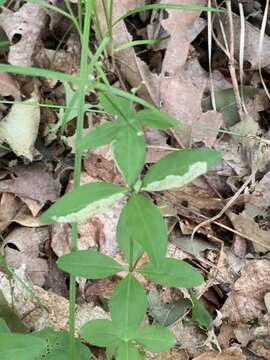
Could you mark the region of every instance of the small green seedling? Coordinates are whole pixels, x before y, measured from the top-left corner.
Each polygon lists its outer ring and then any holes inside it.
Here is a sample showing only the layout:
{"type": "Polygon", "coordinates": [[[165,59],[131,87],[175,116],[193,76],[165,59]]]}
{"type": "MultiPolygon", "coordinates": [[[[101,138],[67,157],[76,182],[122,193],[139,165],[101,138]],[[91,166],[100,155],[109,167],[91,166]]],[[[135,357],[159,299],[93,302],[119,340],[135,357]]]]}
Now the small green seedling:
{"type": "MultiPolygon", "coordinates": [[[[122,98],[106,93],[100,93],[99,97],[101,106],[111,117],[111,121],[96,128],[78,143],[80,150],[90,149],[108,144],[112,145],[114,160],[125,181],[125,187],[103,182],[85,184],[64,195],[41,216],[41,223],[52,224],[57,222],[68,223],[78,222],[91,216],[103,213],[121,199],[126,199],[126,203],[122,210],[117,227],[117,241],[127,261],[127,265],[123,266],[111,258],[93,249],[82,251],[75,251],[58,259],[58,267],[71,275],[91,279],[102,279],[121,273],[127,274],[114,289],[109,304],[111,319],[94,320],[83,325],[80,332],[83,339],[93,345],[107,348],[108,357],[120,360],[144,358],[139,349],[160,353],[169,350],[175,343],[175,338],[167,328],[161,325],[143,325],[147,309],[147,295],[142,285],[137,279],[136,273],[160,285],[178,288],[193,288],[203,283],[203,278],[199,272],[186,262],[166,257],[167,249],[168,233],[166,224],[158,208],[152,201],[148,193],[181,187],[206,172],[220,160],[222,154],[212,149],[191,149],[175,151],[161,159],[142,176],[145,158],[145,142],[143,126],[162,129],[179,126],[179,121],[157,110],[142,110],[137,113],[133,111],[132,103],[122,98]],[[138,261],[143,253],[147,253],[149,262],[137,267],[138,261]]],[[[194,295],[194,320],[200,321],[197,313],[201,309],[194,295]]],[[[202,319],[202,326],[209,327],[209,321],[202,319]]]]}

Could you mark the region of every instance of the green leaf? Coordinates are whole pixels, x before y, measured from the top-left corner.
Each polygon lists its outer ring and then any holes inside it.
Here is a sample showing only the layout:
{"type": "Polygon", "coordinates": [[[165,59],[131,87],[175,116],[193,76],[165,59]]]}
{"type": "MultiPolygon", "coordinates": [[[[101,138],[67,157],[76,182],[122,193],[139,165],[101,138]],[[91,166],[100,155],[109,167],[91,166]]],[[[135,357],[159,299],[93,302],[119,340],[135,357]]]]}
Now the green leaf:
{"type": "Polygon", "coordinates": [[[27,335],[7,333],[0,333],[0,360],[35,360],[38,355],[44,350],[46,345],[45,341],[37,337],[31,335],[27,335]]]}
{"type": "Polygon", "coordinates": [[[206,309],[198,300],[195,294],[193,292],[192,295],[193,306],[192,311],[192,320],[196,322],[202,327],[206,329],[209,329],[212,325],[213,321],[209,313],[206,309]]]}
{"type": "Polygon", "coordinates": [[[153,266],[159,268],[161,267],[167,250],[167,228],[164,220],[160,213],[159,209],[149,200],[145,197],[139,194],[133,194],[130,198],[126,206],[127,217],[127,221],[129,229],[129,233],[133,240],[139,243],[147,253],[153,266]]]}
{"type": "Polygon", "coordinates": [[[114,116],[118,119],[123,121],[127,121],[131,118],[133,113],[132,104],[129,100],[123,98],[115,95],[110,92],[103,93],[101,92],[100,91],[99,96],[100,103],[103,108],[105,112],[114,116]]]}
{"type": "Polygon", "coordinates": [[[130,126],[126,126],[122,131],[118,139],[113,143],[113,147],[114,157],[116,164],[126,181],[130,186],[134,185],[143,168],[145,159],[145,142],[144,135],[139,129],[135,129],[130,126]]]}
{"type": "Polygon", "coordinates": [[[95,346],[102,347],[107,347],[112,346],[116,343],[120,341],[118,334],[112,322],[109,320],[98,319],[100,320],[92,320],[87,323],[81,327],[80,332],[81,335],[86,341],[95,346]]]}
{"type": "Polygon", "coordinates": [[[0,319],[0,333],[9,333],[11,332],[6,322],[4,321],[6,320],[0,319]]]}
{"type": "Polygon", "coordinates": [[[78,222],[84,219],[104,212],[125,195],[126,189],[109,183],[98,182],[83,185],[70,192],[67,193],[54,204],[39,218],[41,223],[46,224],[52,224],[58,222],[66,223],[69,222],[78,222]]]}
{"type": "Polygon", "coordinates": [[[174,323],[186,313],[189,308],[191,308],[192,304],[188,299],[182,298],[175,302],[171,303],[163,303],[161,300],[157,290],[150,290],[148,297],[149,307],[149,312],[155,321],[157,323],[164,326],[169,326],[174,323]]]}
{"type": "Polygon", "coordinates": [[[204,148],[206,149],[188,149],[175,151],[164,157],[150,168],[143,180],[142,186],[142,190],[151,191],[160,191],[180,187],[190,182],[199,176],[207,172],[209,168],[217,164],[221,159],[221,153],[215,150],[204,148]]]}
{"type": "Polygon", "coordinates": [[[88,250],[76,251],[63,256],[58,259],[57,263],[58,267],[62,270],[75,276],[88,278],[89,279],[102,279],[116,274],[121,271],[125,270],[122,266],[110,257],[103,254],[95,250],[88,250]]]}
{"type": "Polygon", "coordinates": [[[140,244],[135,241],[132,241],[132,239],[129,232],[129,229],[127,221],[128,215],[127,211],[127,207],[125,206],[122,210],[122,211],[119,218],[117,226],[117,241],[119,245],[119,246],[126,258],[130,267],[134,266],[133,265],[136,261],[141,255],[144,251],[140,245],[140,244]],[[132,248],[132,253],[131,251],[132,248]]]}
{"type": "Polygon", "coordinates": [[[168,351],[171,347],[175,345],[176,340],[173,334],[167,328],[160,325],[154,325],[150,326],[147,326],[139,330],[134,338],[137,342],[143,346],[147,351],[156,352],[156,353],[168,351]]]}
{"type": "MultiPolygon", "coordinates": [[[[55,331],[51,328],[45,328],[40,331],[33,334],[46,341],[46,347],[39,357],[35,360],[64,360],[68,359],[69,351],[69,333],[66,331],[55,331]]],[[[75,339],[76,360],[89,360],[90,356],[90,351],[86,346],[81,343],[79,339],[75,339]]]]}
{"type": "Polygon", "coordinates": [[[131,342],[123,342],[120,346],[117,352],[116,356],[116,360],[142,360],[142,357],[139,351],[133,346],[131,342]]]}
{"type": "Polygon", "coordinates": [[[164,259],[162,268],[155,268],[151,263],[141,266],[137,271],[142,274],[147,278],[156,283],[161,285],[166,286],[178,288],[190,288],[198,286],[202,284],[204,280],[201,274],[197,270],[187,263],[183,261],[170,258],[164,259]]]}
{"type": "MultiPolygon", "coordinates": [[[[25,333],[28,332],[28,328],[24,325],[20,318],[17,314],[9,305],[2,291],[0,289],[0,318],[4,320],[7,324],[8,328],[13,332],[21,333],[25,333]]],[[[2,265],[5,269],[5,259],[2,260],[0,254],[0,266],[2,265]]]]}
{"type": "Polygon", "coordinates": [[[113,324],[119,331],[123,340],[128,340],[137,329],[143,320],[145,316],[147,308],[147,297],[144,289],[142,285],[129,273],[114,289],[110,301],[109,305],[111,317],[113,324]]]}
{"type": "Polygon", "coordinates": [[[78,145],[78,149],[84,150],[85,149],[92,149],[101,146],[105,145],[110,144],[115,140],[121,131],[121,129],[125,126],[123,123],[119,122],[111,122],[103,124],[102,124],[92,131],[80,141],[78,145]]]}
{"type": "Polygon", "coordinates": [[[156,110],[147,109],[137,112],[133,118],[139,123],[140,123],[150,128],[163,129],[175,127],[182,125],[180,121],[163,112],[156,110]]]}

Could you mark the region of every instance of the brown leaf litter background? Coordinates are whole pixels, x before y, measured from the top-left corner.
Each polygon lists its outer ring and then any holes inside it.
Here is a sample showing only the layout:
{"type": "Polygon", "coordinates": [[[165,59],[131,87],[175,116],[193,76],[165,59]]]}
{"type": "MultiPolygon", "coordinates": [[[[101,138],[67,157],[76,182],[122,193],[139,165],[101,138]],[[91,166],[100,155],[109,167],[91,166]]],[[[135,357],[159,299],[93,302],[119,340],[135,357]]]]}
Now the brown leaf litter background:
{"type": "MultiPolygon", "coordinates": [[[[230,31],[227,11],[212,17],[214,30],[218,43],[213,38],[212,65],[212,80],[209,73],[207,47],[207,19],[204,13],[188,11],[153,11],[134,15],[116,25],[113,31],[113,40],[108,53],[114,57],[114,67],[105,56],[102,60],[112,85],[128,90],[138,88],[139,95],[179,120],[183,130],[170,130],[163,132],[153,129],[145,129],[147,145],[146,168],[176,148],[208,146],[223,151],[223,161],[214,169],[185,187],[156,194],[151,196],[166,218],[170,235],[168,255],[188,260],[204,275],[205,283],[195,291],[214,320],[213,328],[207,332],[191,321],[190,314],[181,314],[170,327],[177,339],[177,346],[166,354],[146,354],[151,360],[249,360],[270,359],[270,319],[267,295],[270,291],[270,162],[269,158],[270,150],[270,104],[259,78],[258,47],[263,10],[261,1],[243,1],[245,15],[244,84],[255,91],[243,98],[251,122],[243,124],[234,98],[228,58],[221,48],[225,46],[220,23],[228,40],[230,31]],[[165,37],[170,37],[156,45],[132,48],[113,52],[118,46],[132,40],[165,37]],[[234,132],[242,130],[242,137],[218,131],[227,127],[234,132]],[[213,86],[217,102],[217,111],[211,104],[211,86],[213,86]],[[194,237],[194,245],[190,246],[190,237],[194,228],[202,223],[194,237]],[[243,191],[238,191],[246,181],[243,191]]],[[[41,107],[37,125],[40,130],[29,134],[35,145],[22,154],[9,142],[10,148],[0,148],[0,225],[1,245],[10,266],[27,283],[32,287],[45,308],[38,306],[32,296],[15,281],[13,293],[5,270],[0,271],[0,289],[27,328],[37,330],[49,325],[60,331],[68,327],[68,308],[66,275],[57,269],[56,259],[70,251],[70,226],[66,224],[41,227],[36,217],[61,195],[72,189],[75,122],[71,121],[63,134],[53,132],[51,127],[59,120],[60,115],[57,109],[41,107]]],[[[0,29],[10,42],[8,52],[0,55],[3,61],[13,65],[42,67],[73,74],[79,74],[80,50],[79,38],[69,19],[33,4],[27,3],[18,8],[4,8],[0,15],[0,29]],[[65,37],[64,46],[56,51],[59,41],[65,37]]],[[[42,103],[65,104],[65,90],[62,84],[54,80],[11,75],[0,72],[0,100],[24,101],[35,97],[42,103]]],[[[124,259],[116,241],[116,225],[124,202],[121,201],[105,214],[79,223],[79,249],[95,248],[123,263],[124,259]]],[[[76,330],[87,320],[108,317],[107,302],[119,277],[94,282],[78,278],[77,318],[76,330]]],[[[89,152],[84,159],[81,183],[105,181],[121,184],[122,179],[114,163],[110,145],[89,152]]],[[[188,292],[154,286],[158,297],[164,305],[173,304],[189,296],[188,292]]],[[[261,62],[263,75],[268,86],[270,70],[270,22],[268,18],[261,62]]],[[[237,0],[232,0],[236,73],[240,47],[240,20],[237,0]]],[[[114,4],[113,15],[114,21],[131,9],[151,2],[143,0],[119,0],[114,4]]],[[[88,112],[86,116],[87,131],[99,124],[110,120],[108,116],[88,112]]],[[[2,132],[14,105],[0,103],[0,128],[2,132]]],[[[101,0],[96,0],[102,32],[106,34],[107,26],[101,0]]],[[[160,3],[191,4],[207,5],[205,0],[164,0],[160,3]]],[[[96,103],[96,94],[88,93],[85,102],[92,104],[96,103]]],[[[92,33],[90,41],[93,49],[98,46],[98,36],[92,33]]],[[[64,1],[54,0],[53,4],[65,10],[64,1]]],[[[153,290],[153,286],[144,280],[147,291],[153,290]]],[[[153,319],[149,313],[144,323],[151,323],[153,319]]],[[[6,142],[5,133],[0,136],[1,144],[6,142]]],[[[104,351],[97,353],[100,359],[104,359],[104,351]]],[[[32,115],[29,111],[25,116],[30,119],[32,115]]],[[[76,1],[70,5],[75,10],[76,1]]]]}

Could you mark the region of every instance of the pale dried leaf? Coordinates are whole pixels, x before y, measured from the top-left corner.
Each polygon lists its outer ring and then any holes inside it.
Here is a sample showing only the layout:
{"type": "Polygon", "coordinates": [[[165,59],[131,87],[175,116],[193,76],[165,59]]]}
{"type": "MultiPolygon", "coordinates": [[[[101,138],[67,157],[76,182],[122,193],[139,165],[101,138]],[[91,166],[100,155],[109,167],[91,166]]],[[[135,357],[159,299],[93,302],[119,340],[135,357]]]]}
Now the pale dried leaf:
{"type": "Polygon", "coordinates": [[[46,13],[42,7],[31,3],[27,3],[14,13],[10,10],[4,9],[0,15],[0,26],[2,27],[11,43],[12,44],[9,49],[8,62],[13,65],[26,66],[33,66],[32,58],[36,47],[40,39],[42,31],[46,23],[46,13]]]}
{"type": "Polygon", "coordinates": [[[7,73],[1,72],[0,75],[0,94],[2,97],[6,97],[11,96],[16,100],[20,100],[21,96],[21,95],[18,83],[16,81],[11,75],[7,73]]]}
{"type": "Polygon", "coordinates": [[[265,311],[264,296],[266,293],[270,291],[270,261],[265,259],[261,260],[252,260],[248,262],[246,267],[242,271],[240,278],[236,281],[225,302],[221,310],[224,319],[227,319],[229,323],[236,324],[243,323],[247,323],[253,320],[257,320],[262,318],[265,311]]]}
{"type": "MultiPolygon", "coordinates": [[[[250,64],[251,69],[258,70],[259,66],[259,47],[258,45],[260,41],[260,29],[256,28],[249,22],[245,20],[245,39],[244,56],[244,60],[250,64]]],[[[218,19],[219,18],[221,19],[228,43],[230,38],[230,29],[229,22],[226,10],[215,17],[214,25],[216,30],[218,34],[219,41],[224,45],[223,37],[222,34],[218,19]]],[[[240,18],[236,13],[232,13],[233,17],[234,35],[234,45],[235,57],[237,60],[239,56],[240,42],[241,27],[240,18]]],[[[265,34],[264,37],[264,44],[262,53],[260,54],[261,60],[261,67],[267,67],[270,63],[270,37],[265,34]]]]}
{"type": "Polygon", "coordinates": [[[216,352],[210,351],[199,356],[194,359],[195,360],[246,360],[246,358],[242,353],[241,349],[237,347],[233,347],[223,351],[222,353],[218,353],[216,352]]]}
{"type": "MultiPolygon", "coordinates": [[[[140,95],[157,105],[159,104],[158,100],[159,98],[158,93],[158,76],[152,73],[144,62],[137,57],[133,48],[129,48],[120,51],[114,54],[119,69],[123,75],[131,85],[135,89],[143,80],[144,84],[139,92],[140,95]]],[[[132,41],[132,37],[129,33],[123,21],[121,21],[113,28],[113,44],[115,48],[120,45],[127,42],[132,41]]],[[[115,21],[129,10],[137,7],[139,4],[138,0],[128,0],[115,3],[113,11],[113,21],[115,21]]],[[[99,14],[99,20],[101,24],[101,29],[103,33],[107,33],[107,25],[102,5],[102,0],[97,0],[97,6],[99,14]]]]}
{"type": "Polygon", "coordinates": [[[59,197],[60,191],[60,185],[59,180],[54,178],[53,176],[42,163],[37,163],[27,166],[17,166],[13,168],[10,168],[9,172],[13,179],[5,180],[0,181],[0,192],[7,192],[12,193],[19,197],[28,198],[36,201],[42,206],[46,203],[55,201],[59,197]]]}
{"type": "MultiPolygon", "coordinates": [[[[41,307],[29,292],[15,279],[13,283],[13,289],[10,288],[10,283],[8,277],[4,274],[0,272],[0,288],[4,294],[10,306],[14,305],[14,309],[23,321],[25,325],[34,330],[40,330],[46,327],[52,327],[56,330],[68,330],[68,324],[69,304],[67,299],[58,295],[47,291],[37,286],[33,286],[33,290],[40,301],[47,309],[41,307]]],[[[78,334],[81,326],[89,320],[101,318],[106,318],[107,314],[100,307],[96,306],[92,303],[82,305],[78,305],[76,311],[76,333],[78,334]]],[[[17,271],[17,275],[23,280],[26,281],[25,276],[24,267],[23,266],[17,271]]]]}
{"type": "Polygon", "coordinates": [[[15,153],[16,155],[25,157],[31,161],[33,160],[33,156],[34,144],[37,138],[40,120],[40,110],[38,102],[35,96],[21,103],[14,104],[11,109],[7,116],[0,122],[0,143],[6,142],[11,148],[15,153]]]}
{"type": "Polygon", "coordinates": [[[264,253],[269,251],[270,247],[270,232],[260,229],[259,225],[255,222],[253,218],[250,218],[247,214],[243,213],[238,215],[231,212],[228,213],[229,218],[234,226],[235,229],[241,233],[249,237],[249,239],[253,240],[252,244],[254,248],[257,252],[261,252],[264,253]]]}
{"type": "Polygon", "coordinates": [[[8,263],[13,269],[19,269],[23,263],[25,267],[26,276],[30,279],[33,284],[40,286],[44,286],[48,272],[48,265],[47,260],[44,259],[44,254],[42,250],[49,238],[49,227],[35,228],[20,227],[13,230],[5,239],[3,244],[5,247],[5,256],[8,263]]]}

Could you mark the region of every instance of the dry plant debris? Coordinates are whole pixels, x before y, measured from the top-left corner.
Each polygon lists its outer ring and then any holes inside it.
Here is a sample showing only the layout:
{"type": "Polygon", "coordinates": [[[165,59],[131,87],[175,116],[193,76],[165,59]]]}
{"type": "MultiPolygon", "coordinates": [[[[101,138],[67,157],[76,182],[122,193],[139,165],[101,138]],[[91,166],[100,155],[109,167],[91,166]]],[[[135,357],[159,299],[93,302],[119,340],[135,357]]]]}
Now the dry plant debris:
{"type": "MultiPolygon", "coordinates": [[[[244,19],[240,16],[238,0],[227,0],[228,7],[221,13],[211,15],[212,29],[212,64],[208,63],[209,39],[207,31],[208,22],[206,13],[180,10],[151,10],[130,16],[113,27],[111,44],[98,60],[111,84],[118,88],[132,90],[161,110],[177,118],[181,127],[173,130],[144,129],[147,146],[145,170],[164,156],[179,149],[206,146],[223,151],[222,163],[209,173],[180,188],[160,192],[151,196],[166,218],[171,237],[167,255],[186,260],[198,268],[204,276],[206,283],[195,291],[214,321],[212,329],[207,330],[193,321],[190,311],[191,294],[178,288],[175,292],[161,286],[154,286],[144,279],[149,298],[148,316],[144,324],[166,320],[177,340],[176,346],[169,352],[162,354],[146,353],[150,360],[270,360],[270,257],[270,103],[262,84],[262,76],[269,89],[270,59],[270,20],[266,20],[266,34],[261,33],[263,14],[263,2],[243,1],[244,19]],[[119,49],[123,44],[138,40],[156,40],[152,43],[119,49]],[[198,229],[191,244],[191,234],[196,226],[206,220],[207,224],[198,229]],[[251,180],[239,196],[234,197],[250,175],[251,180]],[[217,219],[212,219],[229,203],[230,207],[217,219]],[[263,36],[263,52],[259,54],[259,45],[263,36]],[[239,56],[243,50],[243,64],[239,56]]],[[[0,72],[0,254],[4,254],[8,264],[31,290],[27,289],[0,266],[0,288],[9,306],[28,329],[37,330],[49,325],[58,330],[66,330],[68,326],[68,308],[66,276],[57,269],[56,260],[70,251],[71,227],[67,223],[41,227],[37,217],[51,204],[73,188],[76,110],[66,111],[74,105],[72,98],[78,89],[63,82],[48,78],[37,78],[0,72]]],[[[59,8],[57,13],[30,2],[22,5],[18,2],[5,3],[0,15],[0,35],[9,41],[7,48],[0,47],[1,62],[19,66],[35,66],[78,76],[80,69],[80,38],[74,26],[60,11],[68,11],[64,1],[49,1],[59,8]]],[[[116,240],[116,225],[125,200],[121,200],[106,213],[81,222],[78,227],[79,234],[78,249],[83,250],[93,248],[123,264],[124,259],[116,240]]],[[[108,302],[113,288],[120,280],[121,274],[108,280],[90,281],[78,278],[77,314],[76,332],[89,319],[108,318],[108,302]]],[[[113,160],[112,147],[107,145],[84,153],[81,184],[102,181],[123,185],[123,179],[113,160]]],[[[118,0],[113,3],[113,22],[133,8],[147,4],[215,4],[204,0],[118,0]]],[[[97,92],[90,90],[85,99],[85,135],[102,123],[109,123],[111,118],[99,111],[97,92]]],[[[104,1],[97,0],[96,5],[101,33],[107,34],[108,24],[103,8],[104,1]]],[[[89,44],[92,51],[98,48],[101,38],[93,26],[89,44]]],[[[95,70],[92,76],[99,80],[102,74],[95,70]]],[[[78,1],[70,1],[71,7],[75,12],[78,1]]],[[[97,359],[104,359],[102,350],[97,359]]],[[[145,255],[140,262],[148,260],[145,255]]]]}

